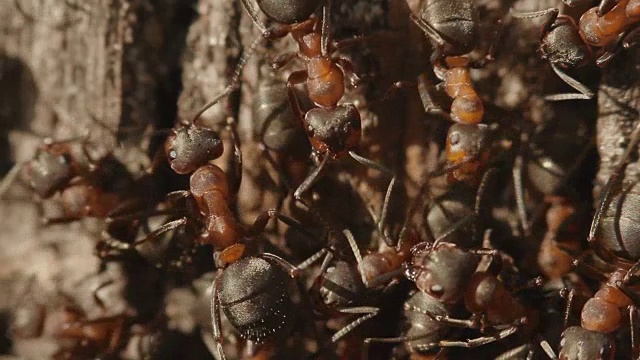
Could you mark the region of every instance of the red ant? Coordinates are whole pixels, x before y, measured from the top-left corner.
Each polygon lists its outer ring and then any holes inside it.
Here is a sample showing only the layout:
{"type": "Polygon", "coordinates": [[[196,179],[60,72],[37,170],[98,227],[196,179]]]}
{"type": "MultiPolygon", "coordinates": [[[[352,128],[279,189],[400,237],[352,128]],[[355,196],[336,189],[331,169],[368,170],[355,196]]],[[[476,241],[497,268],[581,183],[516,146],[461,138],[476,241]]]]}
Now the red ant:
{"type": "Polygon", "coordinates": [[[19,175],[23,175],[24,179],[35,193],[42,199],[49,199],[57,194],[62,208],[63,216],[54,218],[42,218],[45,224],[68,222],[80,219],[84,217],[94,217],[105,218],[135,205],[136,200],[124,200],[123,191],[132,186],[134,181],[130,174],[115,157],[108,155],[96,161],[92,159],[87,150],[86,139],[72,139],[60,141],[54,141],[47,138],[38,149],[33,159],[24,164],[17,164],[5,178],[0,185],[0,196],[7,191],[10,185],[19,175]],[[114,179],[114,174],[119,175],[114,179]]]}
{"type": "MultiPolygon", "coordinates": [[[[637,287],[631,283],[640,268],[640,251],[631,234],[635,233],[637,227],[634,220],[624,222],[624,219],[635,219],[629,215],[637,212],[637,202],[632,198],[638,194],[632,188],[626,191],[618,189],[627,164],[631,155],[640,141],[640,123],[631,134],[630,141],[618,164],[608,180],[603,190],[591,224],[588,240],[592,252],[605,262],[613,270],[607,277],[591,266],[585,264],[579,259],[574,261],[574,265],[578,266],[597,278],[605,281],[593,297],[586,302],[581,313],[581,327],[570,327],[564,331],[561,344],[560,358],[568,357],[579,343],[590,342],[588,349],[590,358],[607,354],[613,358],[615,352],[613,340],[609,334],[616,332],[623,324],[623,310],[627,309],[631,332],[633,357],[637,357],[639,350],[636,345],[637,309],[637,287]]],[[[572,302],[568,301],[567,308],[571,307],[572,302]]]]}
{"type": "MultiPolygon", "coordinates": [[[[626,48],[633,46],[639,28],[633,28],[640,20],[640,1],[634,0],[602,0],[599,5],[591,8],[582,15],[578,26],[571,17],[559,14],[559,10],[555,8],[540,11],[523,13],[511,12],[514,18],[523,19],[552,15],[544,22],[540,50],[544,58],[548,59],[554,72],[564,81],[579,92],[579,94],[558,94],[547,96],[548,100],[592,99],[594,94],[590,89],[565,73],[563,69],[573,68],[583,66],[589,62],[592,57],[592,48],[602,48],[601,54],[596,61],[597,65],[602,67],[612,59],[619,49],[620,43],[626,48]]],[[[581,0],[574,2],[563,0],[567,4],[572,5],[585,2],[581,0]]]]}
{"type": "MultiPolygon", "coordinates": [[[[459,6],[451,7],[448,3],[436,0],[428,0],[421,3],[419,16],[412,14],[411,18],[431,41],[435,49],[432,58],[435,74],[443,81],[436,88],[442,88],[453,101],[448,115],[443,113],[441,109],[433,103],[428,91],[429,85],[424,75],[418,76],[418,89],[426,112],[445,116],[456,123],[449,128],[446,144],[446,152],[447,166],[450,170],[448,178],[450,182],[460,181],[471,184],[475,183],[488,160],[487,141],[489,130],[486,124],[481,124],[484,114],[484,106],[471,81],[469,67],[482,67],[485,61],[472,62],[469,53],[473,51],[478,42],[478,9],[472,0],[461,0],[459,6]]],[[[397,88],[405,85],[400,82],[393,85],[397,88]]],[[[489,59],[493,56],[489,53],[484,59],[489,59]]]]}
{"type": "MultiPolygon", "coordinates": [[[[288,78],[287,83],[290,101],[295,115],[300,121],[317,156],[319,164],[306,178],[294,192],[294,198],[310,209],[313,209],[302,197],[316,182],[330,159],[338,159],[348,156],[368,167],[383,172],[391,177],[384,203],[382,221],[386,216],[388,199],[395,183],[395,175],[387,168],[359,155],[355,151],[360,143],[361,131],[361,120],[359,110],[352,104],[338,104],[345,92],[344,69],[351,75],[351,82],[354,86],[358,81],[351,63],[343,58],[330,56],[336,50],[353,44],[361,39],[351,39],[334,43],[329,40],[329,23],[330,3],[323,6],[322,23],[314,17],[300,22],[293,21],[277,27],[267,29],[258,19],[257,14],[248,1],[243,0],[243,4],[264,36],[256,40],[244,54],[237,65],[234,77],[225,90],[202,108],[193,118],[196,119],[237,87],[239,75],[248,58],[262,39],[275,39],[291,34],[299,47],[298,52],[283,54],[273,63],[276,68],[283,66],[295,57],[299,57],[305,61],[307,69],[293,72],[288,78]],[[294,85],[305,81],[309,98],[317,107],[305,112],[299,102],[294,85]]],[[[286,6],[272,9],[268,4],[258,3],[262,8],[265,4],[268,9],[263,11],[271,17],[270,10],[285,11],[286,6]]],[[[296,19],[303,18],[297,15],[296,19]]]]}

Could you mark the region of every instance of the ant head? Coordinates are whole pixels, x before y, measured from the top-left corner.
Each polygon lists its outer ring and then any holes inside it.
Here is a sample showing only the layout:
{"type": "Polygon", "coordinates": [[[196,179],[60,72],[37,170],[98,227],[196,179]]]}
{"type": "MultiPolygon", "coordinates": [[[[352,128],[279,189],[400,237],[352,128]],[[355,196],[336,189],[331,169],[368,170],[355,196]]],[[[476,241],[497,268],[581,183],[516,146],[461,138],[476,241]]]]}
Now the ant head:
{"type": "Polygon", "coordinates": [[[578,29],[572,18],[562,16],[556,19],[550,29],[544,36],[541,42],[540,49],[543,58],[548,60],[551,64],[556,64],[563,68],[570,68],[579,67],[587,64],[592,56],[590,47],[586,45],[580,36],[578,29]]]}
{"type": "Polygon", "coordinates": [[[451,243],[439,243],[435,247],[416,250],[413,254],[413,257],[406,272],[407,277],[414,282],[419,289],[444,303],[454,303],[461,299],[468,280],[475,271],[479,261],[478,257],[474,254],[463,250],[451,243]]]}
{"type": "Polygon", "coordinates": [[[31,188],[42,198],[46,198],[63,189],[76,174],[75,173],[72,155],[69,151],[53,151],[55,148],[47,148],[38,152],[35,158],[28,163],[25,169],[27,180],[31,188]]]}
{"type": "Polygon", "coordinates": [[[563,332],[561,337],[559,359],[566,359],[583,360],[592,359],[612,359],[614,354],[614,344],[607,334],[587,330],[577,326],[573,326],[568,328],[563,332]]]}
{"type": "Polygon", "coordinates": [[[338,157],[346,152],[353,150],[357,147],[360,141],[361,133],[361,120],[359,112],[353,104],[341,105],[331,109],[315,108],[307,112],[305,116],[306,128],[307,133],[313,147],[317,151],[321,153],[329,153],[329,156],[338,157]]]}
{"type": "Polygon", "coordinates": [[[447,160],[452,164],[458,164],[472,158],[478,158],[485,150],[487,146],[487,141],[489,130],[487,124],[463,124],[455,123],[449,129],[446,142],[447,160]]]}
{"type": "Polygon", "coordinates": [[[321,0],[257,0],[258,6],[270,19],[283,24],[292,24],[301,22],[309,18],[323,1],[321,0]]]}
{"type": "Polygon", "coordinates": [[[180,174],[187,174],[210,161],[219,158],[223,152],[223,144],[217,132],[191,125],[189,126],[181,126],[174,130],[174,134],[168,137],[165,144],[165,151],[171,167],[174,171],[180,174]]]}

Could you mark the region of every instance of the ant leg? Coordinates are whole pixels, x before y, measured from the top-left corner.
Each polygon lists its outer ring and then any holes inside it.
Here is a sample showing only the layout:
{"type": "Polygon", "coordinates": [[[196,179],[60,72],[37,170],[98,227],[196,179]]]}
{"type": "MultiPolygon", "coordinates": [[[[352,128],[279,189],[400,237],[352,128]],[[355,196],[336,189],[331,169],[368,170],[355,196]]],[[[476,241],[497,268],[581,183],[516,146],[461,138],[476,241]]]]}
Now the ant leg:
{"type": "Polygon", "coordinates": [[[622,40],[622,44],[625,49],[628,49],[637,46],[640,41],[640,26],[631,30],[626,34],[622,40]]]}
{"type": "Polygon", "coordinates": [[[470,214],[457,221],[453,224],[444,232],[437,238],[433,241],[432,246],[436,247],[435,246],[442,241],[448,236],[455,232],[468,223],[468,222],[473,221],[477,218],[475,214],[470,214]]]}
{"type": "Polygon", "coordinates": [[[556,74],[568,85],[581,93],[568,93],[548,95],[544,97],[545,100],[552,101],[575,100],[587,100],[591,99],[595,96],[593,92],[586,86],[578,81],[567,74],[557,65],[552,63],[551,67],[556,74]]]}
{"type": "Polygon", "coordinates": [[[415,348],[419,351],[424,351],[432,349],[438,347],[454,347],[473,348],[485,345],[505,338],[515,333],[519,329],[515,326],[513,326],[501,331],[497,334],[493,336],[487,336],[461,341],[442,340],[438,342],[427,344],[417,345],[415,348]]]}
{"type": "Polygon", "coordinates": [[[547,340],[541,340],[540,339],[539,344],[545,353],[549,358],[553,360],[557,360],[558,358],[551,346],[548,342],[547,340]]]}
{"type": "Polygon", "coordinates": [[[274,59],[270,61],[270,65],[273,70],[277,70],[281,69],[291,62],[293,60],[299,57],[299,54],[295,52],[289,52],[278,55],[275,59],[274,59]]]}
{"type": "Polygon", "coordinates": [[[520,221],[521,228],[525,237],[530,236],[529,222],[527,214],[524,196],[523,175],[523,159],[521,155],[518,155],[515,160],[512,171],[512,176],[515,196],[517,209],[517,213],[520,221]]]}
{"type": "Polygon", "coordinates": [[[287,271],[292,278],[297,278],[300,276],[300,272],[305,268],[309,266],[322,257],[323,253],[327,251],[326,249],[323,249],[313,255],[301,263],[305,267],[296,266],[292,264],[286,260],[276,255],[269,253],[264,253],[260,255],[265,258],[270,259],[276,262],[283,268],[287,271]]]}
{"type": "MultiPolygon", "coordinates": [[[[613,9],[620,1],[621,0],[600,0],[600,4],[598,6],[598,10],[596,10],[596,16],[597,14],[599,18],[600,17],[604,15],[613,9]]],[[[586,2],[581,0],[577,0],[577,2],[586,2]]],[[[565,2],[569,1],[570,0],[565,0],[565,2]]]]}
{"type": "MultiPolygon", "coordinates": [[[[263,37],[258,37],[241,56],[235,69],[230,84],[218,95],[212,100],[203,106],[193,117],[191,121],[194,125],[201,115],[210,108],[215,105],[221,100],[236,90],[240,83],[240,77],[244,67],[248,61],[255,51],[258,46],[265,38],[263,37]]],[[[244,4],[245,0],[243,0],[244,4]]]]}
{"type": "MultiPolygon", "coordinates": [[[[365,360],[368,359],[368,355],[369,349],[371,343],[405,343],[413,341],[421,340],[425,338],[433,336],[433,333],[427,332],[428,333],[412,336],[407,336],[384,338],[365,338],[363,346],[362,351],[361,359],[365,360]]],[[[410,350],[413,351],[413,348],[410,350]]]]}
{"type": "Polygon", "coordinates": [[[524,344],[509,350],[501,354],[494,359],[495,360],[503,360],[516,359],[520,359],[524,353],[531,354],[532,354],[533,350],[531,348],[529,344],[524,344]]]}
{"type": "Polygon", "coordinates": [[[372,318],[376,316],[380,310],[379,308],[375,307],[369,307],[364,306],[360,307],[356,307],[341,309],[337,310],[341,313],[346,314],[364,314],[338,331],[332,336],[331,341],[335,343],[351,331],[367,320],[372,318]]]}
{"type": "Polygon", "coordinates": [[[344,235],[347,239],[351,249],[353,253],[357,263],[358,271],[360,274],[362,283],[364,284],[366,288],[369,288],[369,282],[364,271],[362,255],[361,254],[356,241],[353,235],[350,230],[346,229],[342,231],[344,235]]]}
{"type": "Polygon", "coordinates": [[[223,340],[221,329],[222,328],[220,311],[219,292],[218,284],[222,271],[219,271],[212,283],[212,288],[211,292],[212,296],[211,305],[211,311],[212,327],[213,337],[215,342],[219,360],[227,360],[222,346],[223,340]]]}
{"type": "Polygon", "coordinates": [[[638,310],[635,305],[628,306],[629,316],[630,335],[631,339],[631,346],[633,358],[636,359],[640,358],[640,350],[638,347],[636,330],[638,329],[638,316],[637,312],[638,310]]]}
{"type": "Polygon", "coordinates": [[[24,162],[20,162],[15,164],[5,176],[0,183],[0,199],[2,199],[9,188],[18,178],[21,170],[25,164],[24,162]]]}
{"type": "MultiPolygon", "coordinates": [[[[497,173],[497,168],[491,168],[484,172],[477,191],[474,206],[474,212],[478,220],[482,220],[482,215],[484,212],[484,202],[487,188],[490,183],[491,178],[497,173]]],[[[479,226],[481,221],[477,221],[474,225],[473,239],[475,244],[480,232],[479,226]]]]}
{"type": "Polygon", "coordinates": [[[325,167],[328,161],[329,156],[325,156],[320,165],[315,168],[295,191],[294,194],[294,198],[309,209],[312,208],[308,202],[302,198],[302,195],[310,189],[319,178],[320,174],[325,167]]]}
{"type": "Polygon", "coordinates": [[[332,0],[325,0],[322,10],[322,16],[321,39],[321,55],[326,58],[329,54],[330,34],[330,19],[332,0]]]}
{"type": "Polygon", "coordinates": [[[358,75],[357,68],[353,62],[349,59],[342,56],[338,56],[334,61],[342,68],[343,72],[347,77],[350,85],[356,89],[362,82],[362,78],[358,75]]]}
{"type": "Polygon", "coordinates": [[[622,284],[627,284],[633,277],[637,275],[638,271],[640,271],[640,260],[639,260],[627,271],[622,281],[624,283],[622,284]]]}
{"type": "Polygon", "coordinates": [[[258,216],[254,221],[254,222],[247,232],[249,236],[256,236],[263,232],[269,220],[275,218],[285,224],[303,234],[311,239],[315,239],[315,236],[305,229],[303,225],[296,220],[280,213],[277,209],[269,209],[258,216]]]}
{"type": "Polygon", "coordinates": [[[420,74],[417,79],[417,86],[419,95],[424,109],[427,114],[434,116],[443,117],[447,119],[451,120],[450,115],[446,112],[434,102],[430,93],[429,89],[433,87],[427,79],[425,74],[420,74]]]}
{"type": "Polygon", "coordinates": [[[241,149],[240,138],[237,129],[237,124],[234,119],[230,117],[227,121],[228,126],[230,131],[232,140],[234,147],[234,156],[233,173],[235,173],[231,176],[233,179],[231,189],[233,193],[237,194],[240,188],[241,183],[243,174],[242,167],[242,154],[241,149]]]}
{"type": "Polygon", "coordinates": [[[391,181],[388,185],[382,207],[379,221],[377,225],[380,233],[383,237],[387,245],[391,247],[395,246],[392,240],[386,234],[385,226],[387,222],[388,208],[396,180],[396,175],[389,169],[371,160],[359,155],[353,151],[349,151],[349,154],[353,159],[367,167],[377,170],[391,177],[391,181]]]}
{"type": "Polygon", "coordinates": [[[579,272],[583,273],[587,277],[603,282],[605,282],[608,280],[607,276],[595,267],[584,262],[583,260],[583,256],[579,258],[572,261],[572,266],[579,272]]]}
{"type": "Polygon", "coordinates": [[[172,221],[161,226],[141,239],[136,240],[132,243],[127,243],[113,238],[104,232],[103,231],[103,235],[107,237],[102,239],[103,243],[107,248],[124,251],[133,249],[137,246],[145,242],[154,240],[158,238],[161,234],[175,229],[181,226],[184,226],[188,221],[186,217],[176,220],[172,221]]]}
{"type": "Polygon", "coordinates": [[[623,175],[632,152],[634,151],[640,140],[640,123],[639,121],[630,136],[630,141],[620,159],[618,164],[610,176],[601,194],[599,202],[594,215],[588,237],[588,241],[591,246],[595,241],[595,234],[603,213],[608,204],[610,195],[613,187],[618,185],[620,179],[623,175]]]}
{"type": "Polygon", "coordinates": [[[572,289],[566,293],[567,288],[565,288],[561,290],[561,295],[562,297],[566,297],[566,304],[563,318],[563,322],[564,328],[568,327],[571,310],[572,309],[576,291],[575,289],[572,289]]]}

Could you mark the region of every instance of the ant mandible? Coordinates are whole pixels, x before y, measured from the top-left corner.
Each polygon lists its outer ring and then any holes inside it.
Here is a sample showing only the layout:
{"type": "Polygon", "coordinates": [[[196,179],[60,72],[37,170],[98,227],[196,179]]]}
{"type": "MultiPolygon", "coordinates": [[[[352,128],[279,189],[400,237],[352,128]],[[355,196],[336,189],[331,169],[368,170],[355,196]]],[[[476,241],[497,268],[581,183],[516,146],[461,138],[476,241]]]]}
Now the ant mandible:
{"type": "MultiPolygon", "coordinates": [[[[526,19],[550,15],[549,19],[544,22],[540,47],[543,58],[549,61],[554,72],[566,83],[580,93],[556,94],[545,97],[548,100],[592,99],[595,94],[586,86],[567,74],[564,70],[583,66],[590,62],[594,52],[591,48],[602,48],[600,56],[596,60],[596,64],[601,67],[607,64],[620,49],[620,43],[625,49],[633,46],[640,31],[638,27],[627,31],[640,21],[640,0],[602,0],[599,5],[591,8],[582,15],[577,26],[571,17],[559,14],[559,10],[555,8],[532,12],[519,12],[511,11],[512,16],[517,19],[526,19]]],[[[585,1],[581,0],[574,1],[563,0],[566,4],[572,6],[585,1]]]]}

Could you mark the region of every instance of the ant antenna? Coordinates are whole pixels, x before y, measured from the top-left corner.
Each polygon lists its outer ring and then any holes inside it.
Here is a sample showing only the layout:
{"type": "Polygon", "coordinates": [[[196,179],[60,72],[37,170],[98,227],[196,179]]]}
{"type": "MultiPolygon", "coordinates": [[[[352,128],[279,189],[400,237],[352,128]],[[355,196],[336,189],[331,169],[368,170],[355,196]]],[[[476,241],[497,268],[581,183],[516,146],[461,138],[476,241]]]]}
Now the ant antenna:
{"type": "Polygon", "coordinates": [[[328,52],[330,37],[330,24],[331,6],[332,0],[326,0],[326,4],[323,7],[322,18],[321,41],[321,52],[322,56],[327,56],[328,52]]]}
{"type": "Polygon", "coordinates": [[[6,175],[0,182],[0,199],[2,199],[9,188],[16,180],[22,168],[25,163],[23,162],[19,162],[14,165],[6,175]]]}
{"type": "Polygon", "coordinates": [[[203,113],[216,104],[222,99],[227,96],[233,91],[238,88],[240,81],[240,77],[244,67],[249,59],[253,54],[260,43],[265,40],[265,37],[257,37],[253,42],[246,50],[243,54],[239,60],[237,64],[230,84],[218,95],[212,100],[203,106],[193,117],[191,123],[195,124],[196,122],[203,113]]]}
{"type": "Polygon", "coordinates": [[[578,81],[567,74],[555,64],[551,64],[553,71],[567,84],[581,93],[575,93],[557,94],[545,96],[545,100],[552,101],[575,100],[588,100],[594,98],[594,93],[586,86],[578,81]]]}
{"type": "Polygon", "coordinates": [[[241,0],[244,7],[254,23],[259,30],[263,36],[267,31],[267,29],[263,22],[259,19],[258,11],[256,11],[255,7],[251,4],[250,0],[241,0]]]}
{"type": "Polygon", "coordinates": [[[595,234],[603,213],[608,203],[612,188],[619,182],[628,163],[631,153],[636,147],[640,141],[640,120],[631,134],[630,139],[631,139],[624,152],[618,164],[610,176],[602,192],[600,200],[589,231],[588,242],[591,243],[595,241],[595,234]]]}

